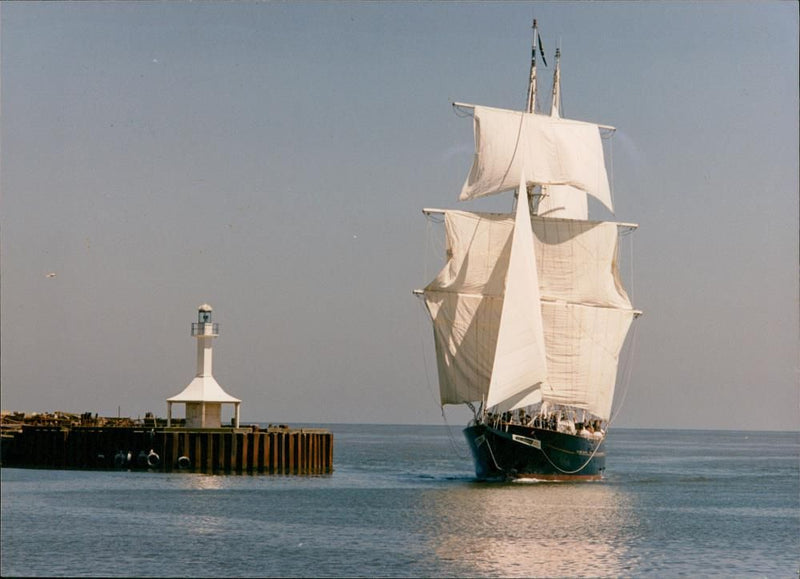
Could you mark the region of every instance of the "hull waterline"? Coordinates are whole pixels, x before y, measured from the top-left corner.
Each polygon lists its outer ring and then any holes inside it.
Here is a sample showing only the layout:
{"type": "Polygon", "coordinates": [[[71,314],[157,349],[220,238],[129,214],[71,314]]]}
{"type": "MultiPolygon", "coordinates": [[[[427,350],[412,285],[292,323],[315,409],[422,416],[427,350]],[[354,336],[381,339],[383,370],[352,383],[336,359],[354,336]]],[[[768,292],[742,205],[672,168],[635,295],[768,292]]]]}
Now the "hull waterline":
{"type": "Polygon", "coordinates": [[[573,481],[601,479],[605,468],[605,453],[603,440],[549,430],[512,424],[503,424],[499,429],[483,424],[466,427],[464,433],[473,456],[477,479],[485,480],[527,479],[573,481]]]}

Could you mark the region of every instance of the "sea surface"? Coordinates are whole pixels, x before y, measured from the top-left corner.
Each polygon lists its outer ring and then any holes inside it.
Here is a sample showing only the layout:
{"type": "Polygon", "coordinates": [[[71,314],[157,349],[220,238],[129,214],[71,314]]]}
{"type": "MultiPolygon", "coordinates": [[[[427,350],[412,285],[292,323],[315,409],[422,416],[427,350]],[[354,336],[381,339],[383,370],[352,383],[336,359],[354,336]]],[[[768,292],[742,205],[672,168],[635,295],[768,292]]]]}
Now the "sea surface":
{"type": "Polygon", "coordinates": [[[668,577],[682,576],[797,577],[800,566],[800,433],[714,431],[612,430],[607,441],[607,473],[604,481],[577,483],[477,483],[460,427],[436,426],[330,425],[335,437],[334,474],[323,476],[216,475],[2,469],[1,572],[2,576],[103,576],[488,577],[591,576],[668,577]]]}

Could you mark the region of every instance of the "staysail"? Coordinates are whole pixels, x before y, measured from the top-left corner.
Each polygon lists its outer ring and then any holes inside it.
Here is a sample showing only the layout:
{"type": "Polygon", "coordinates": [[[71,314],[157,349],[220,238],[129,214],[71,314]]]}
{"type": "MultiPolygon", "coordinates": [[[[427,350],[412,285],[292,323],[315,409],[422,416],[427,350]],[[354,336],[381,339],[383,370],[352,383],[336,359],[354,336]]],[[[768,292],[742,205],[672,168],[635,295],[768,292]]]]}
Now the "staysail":
{"type": "Polygon", "coordinates": [[[539,305],[539,284],[532,231],[529,224],[530,210],[525,189],[524,173],[520,180],[519,194],[514,222],[508,269],[506,275],[504,296],[493,369],[485,406],[506,410],[525,400],[526,405],[541,401],[540,386],[547,376],[542,315],[539,305]]]}
{"type": "Polygon", "coordinates": [[[517,188],[521,174],[525,174],[528,184],[551,185],[569,185],[594,196],[611,210],[613,209],[598,125],[550,116],[479,106],[474,106],[475,155],[471,170],[461,192],[460,200],[468,200],[517,188]]]}

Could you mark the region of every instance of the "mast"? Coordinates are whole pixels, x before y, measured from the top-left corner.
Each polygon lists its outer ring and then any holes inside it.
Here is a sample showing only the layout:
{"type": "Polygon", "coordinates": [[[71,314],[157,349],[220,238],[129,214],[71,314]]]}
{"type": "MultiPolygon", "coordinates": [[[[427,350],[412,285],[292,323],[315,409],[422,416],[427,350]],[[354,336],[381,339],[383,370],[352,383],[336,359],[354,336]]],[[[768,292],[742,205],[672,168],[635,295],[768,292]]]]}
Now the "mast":
{"type": "MultiPolygon", "coordinates": [[[[536,104],[537,89],[536,54],[538,49],[545,67],[547,65],[540,35],[538,31],[538,24],[535,18],[532,25],[533,31],[530,74],[528,92],[528,97],[525,112],[532,114],[536,113],[537,103],[536,104]]],[[[539,211],[539,203],[545,193],[541,187],[531,184],[526,187],[526,192],[528,197],[530,210],[532,215],[537,215],[539,211]]]]}
{"type": "MultiPolygon", "coordinates": [[[[560,80],[560,48],[556,47],[555,61],[553,77],[550,116],[554,118],[560,118],[560,101],[561,97],[560,80]]],[[[564,186],[558,187],[553,187],[546,185],[541,185],[540,190],[540,194],[533,199],[535,214],[540,215],[547,212],[553,204],[555,200],[551,197],[552,193],[558,196],[558,191],[564,189],[564,186]]],[[[529,197],[533,194],[529,189],[529,197]]]]}
{"type": "Polygon", "coordinates": [[[532,27],[533,31],[530,74],[526,108],[526,112],[531,113],[535,113],[536,103],[537,82],[536,75],[536,57],[537,47],[538,29],[537,20],[534,18],[532,27]]]}
{"type": "MultiPolygon", "coordinates": [[[[531,56],[531,62],[527,102],[525,111],[532,114],[535,113],[536,105],[537,80],[536,73],[536,59],[538,32],[538,27],[537,20],[533,18],[532,30],[533,28],[533,34],[531,56]]],[[[534,186],[530,185],[526,187],[526,191],[530,211],[535,216],[538,212],[538,203],[539,199],[534,193],[534,186]]],[[[515,192],[515,202],[517,201],[522,189],[515,192]]]]}
{"type": "Polygon", "coordinates": [[[560,48],[556,48],[555,59],[553,83],[552,92],[551,111],[550,113],[552,117],[560,118],[561,93],[560,82],[560,56],[561,58],[560,48]]]}

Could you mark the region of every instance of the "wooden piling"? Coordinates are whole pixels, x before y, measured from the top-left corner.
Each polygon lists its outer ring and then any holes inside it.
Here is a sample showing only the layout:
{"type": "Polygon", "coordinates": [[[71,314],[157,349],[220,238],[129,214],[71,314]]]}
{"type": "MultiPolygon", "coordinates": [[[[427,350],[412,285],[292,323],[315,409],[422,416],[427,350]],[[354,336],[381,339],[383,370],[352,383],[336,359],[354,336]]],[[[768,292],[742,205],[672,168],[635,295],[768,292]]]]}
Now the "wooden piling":
{"type": "Polygon", "coordinates": [[[190,429],[182,428],[81,427],[24,426],[12,434],[13,440],[4,442],[0,465],[8,467],[95,469],[137,469],[169,472],[181,470],[211,474],[258,474],[309,475],[330,473],[333,469],[333,436],[329,431],[321,429],[291,429],[284,426],[265,429],[249,428],[190,429]],[[179,468],[179,461],[189,459],[188,465],[179,468]]]}

